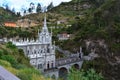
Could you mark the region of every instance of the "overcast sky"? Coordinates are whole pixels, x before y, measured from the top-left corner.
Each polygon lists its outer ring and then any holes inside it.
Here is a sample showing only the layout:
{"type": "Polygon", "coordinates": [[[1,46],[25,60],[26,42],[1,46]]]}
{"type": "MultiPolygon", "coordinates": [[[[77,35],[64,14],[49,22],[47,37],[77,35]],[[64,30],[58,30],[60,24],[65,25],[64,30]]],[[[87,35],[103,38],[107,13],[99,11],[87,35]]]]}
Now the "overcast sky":
{"type": "Polygon", "coordinates": [[[43,6],[46,6],[52,2],[53,2],[53,5],[56,6],[60,4],[62,2],[68,2],[72,0],[0,0],[0,6],[4,7],[4,5],[8,4],[8,5],[11,9],[14,8],[15,8],[16,11],[21,11],[21,8],[28,8],[30,3],[32,2],[36,5],[35,6],[39,3],[43,6]]]}

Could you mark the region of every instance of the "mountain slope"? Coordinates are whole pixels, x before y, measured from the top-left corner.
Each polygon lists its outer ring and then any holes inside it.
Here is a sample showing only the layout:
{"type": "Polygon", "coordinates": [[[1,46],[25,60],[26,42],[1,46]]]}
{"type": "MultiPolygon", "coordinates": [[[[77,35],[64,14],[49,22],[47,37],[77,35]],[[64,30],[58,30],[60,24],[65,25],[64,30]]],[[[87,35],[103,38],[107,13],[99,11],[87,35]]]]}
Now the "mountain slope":
{"type": "Polygon", "coordinates": [[[0,7],[0,23],[4,22],[8,21],[6,22],[11,21],[16,21],[18,17],[16,14],[9,10],[3,9],[5,8],[0,7]]]}
{"type": "MultiPolygon", "coordinates": [[[[86,62],[83,67],[85,69],[87,69],[91,67],[95,69],[103,74],[106,80],[118,80],[120,79],[119,75],[120,73],[119,69],[120,65],[120,53],[119,55],[120,49],[120,23],[120,5],[119,7],[120,1],[116,0],[106,0],[105,2],[98,6],[96,6],[92,5],[93,8],[91,12],[88,12],[91,10],[88,10],[87,15],[85,15],[82,19],[79,15],[76,19],[76,20],[71,27],[66,30],[68,32],[70,32],[75,35],[74,36],[71,40],[65,41],[61,47],[67,50],[69,50],[73,52],[75,52],[79,51],[79,47],[81,46],[83,47],[83,51],[85,54],[86,55],[90,53],[95,50],[95,53],[99,55],[99,58],[94,59],[96,60],[86,62]],[[71,46],[72,45],[74,46],[71,46]]],[[[93,0],[96,1],[98,0],[93,0]]]]}

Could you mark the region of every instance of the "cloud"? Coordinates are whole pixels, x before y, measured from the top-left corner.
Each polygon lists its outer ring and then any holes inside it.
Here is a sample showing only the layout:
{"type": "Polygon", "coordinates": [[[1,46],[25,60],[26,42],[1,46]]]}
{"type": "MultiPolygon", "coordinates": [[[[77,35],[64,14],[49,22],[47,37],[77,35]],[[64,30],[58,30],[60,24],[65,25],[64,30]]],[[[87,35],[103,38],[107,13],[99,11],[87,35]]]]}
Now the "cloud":
{"type": "Polygon", "coordinates": [[[72,0],[0,0],[0,6],[4,7],[5,9],[5,5],[7,5],[11,8],[9,9],[15,8],[15,12],[16,10],[17,12],[22,10],[24,7],[24,9],[28,9],[31,2],[32,2],[36,5],[35,6],[39,3],[43,6],[47,6],[48,5],[52,2],[53,2],[53,5],[56,6],[60,4],[62,2],[67,2],[72,0]]]}

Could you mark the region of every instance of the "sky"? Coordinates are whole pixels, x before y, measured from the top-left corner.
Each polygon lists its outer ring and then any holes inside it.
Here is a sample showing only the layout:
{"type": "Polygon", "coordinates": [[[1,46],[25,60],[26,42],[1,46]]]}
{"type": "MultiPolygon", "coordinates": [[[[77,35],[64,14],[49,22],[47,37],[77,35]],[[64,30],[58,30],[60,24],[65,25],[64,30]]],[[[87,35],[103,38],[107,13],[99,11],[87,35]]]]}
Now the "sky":
{"type": "Polygon", "coordinates": [[[52,1],[53,3],[53,5],[56,6],[60,4],[62,2],[68,2],[72,0],[0,0],[0,6],[4,7],[6,6],[3,6],[7,4],[12,10],[14,7],[16,12],[22,11],[23,7],[24,9],[28,9],[31,2],[33,2],[35,5],[36,7],[38,3],[40,3],[41,5],[42,6],[46,6],[50,4],[52,1]]]}

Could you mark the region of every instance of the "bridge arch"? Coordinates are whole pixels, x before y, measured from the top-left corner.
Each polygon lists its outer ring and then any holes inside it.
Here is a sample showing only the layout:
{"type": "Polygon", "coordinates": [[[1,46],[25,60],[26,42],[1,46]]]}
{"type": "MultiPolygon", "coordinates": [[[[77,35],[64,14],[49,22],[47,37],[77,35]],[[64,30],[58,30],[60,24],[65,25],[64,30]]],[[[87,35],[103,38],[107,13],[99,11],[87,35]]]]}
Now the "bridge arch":
{"type": "Polygon", "coordinates": [[[78,71],[80,68],[79,64],[75,63],[77,64],[73,64],[72,67],[73,68],[77,69],[78,71]]]}
{"type": "Polygon", "coordinates": [[[67,78],[68,73],[68,69],[64,67],[61,67],[59,70],[59,76],[62,80],[66,80],[67,78]]]}

